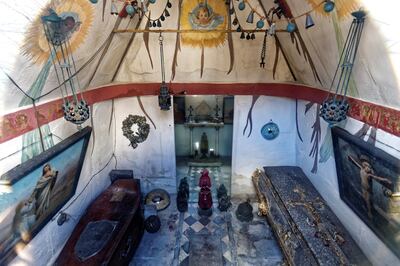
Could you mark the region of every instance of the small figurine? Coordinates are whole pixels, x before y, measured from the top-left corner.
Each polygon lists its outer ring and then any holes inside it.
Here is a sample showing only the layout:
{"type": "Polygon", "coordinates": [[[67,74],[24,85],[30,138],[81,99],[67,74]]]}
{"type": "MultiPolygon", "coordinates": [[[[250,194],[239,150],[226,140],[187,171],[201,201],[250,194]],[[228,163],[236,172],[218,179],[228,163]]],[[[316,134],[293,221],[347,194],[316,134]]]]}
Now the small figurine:
{"type": "Polygon", "coordinates": [[[186,212],[188,209],[189,191],[189,187],[186,176],[185,178],[181,179],[178,191],[177,198],[177,208],[179,212],[186,212]]]}
{"type": "Polygon", "coordinates": [[[226,211],[231,207],[230,196],[229,196],[226,194],[222,195],[218,200],[218,204],[219,202],[218,208],[221,212],[226,211]]]}
{"type": "Polygon", "coordinates": [[[198,203],[199,207],[198,208],[198,214],[201,216],[211,216],[212,214],[212,196],[210,188],[211,188],[211,181],[209,175],[208,169],[204,169],[201,176],[199,180],[199,185],[200,189],[198,203]]]}
{"type": "Polygon", "coordinates": [[[253,208],[250,204],[250,200],[248,198],[246,201],[239,204],[237,209],[235,213],[238,220],[239,220],[242,222],[249,222],[253,220],[253,215],[252,210],[253,212],[253,208]]]}
{"type": "Polygon", "coordinates": [[[200,188],[205,187],[211,188],[211,181],[209,175],[209,171],[207,169],[203,169],[203,172],[202,170],[201,176],[199,180],[199,186],[200,188]]]}

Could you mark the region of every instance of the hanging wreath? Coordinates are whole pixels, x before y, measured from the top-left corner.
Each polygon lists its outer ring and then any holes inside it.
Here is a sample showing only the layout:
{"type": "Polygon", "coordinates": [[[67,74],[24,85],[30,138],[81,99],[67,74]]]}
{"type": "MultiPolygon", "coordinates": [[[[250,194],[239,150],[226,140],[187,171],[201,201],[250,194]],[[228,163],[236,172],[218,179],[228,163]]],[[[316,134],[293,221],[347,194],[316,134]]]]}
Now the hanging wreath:
{"type": "Polygon", "coordinates": [[[123,135],[130,141],[130,145],[134,149],[138,147],[138,143],[140,143],[144,142],[147,138],[149,134],[150,128],[149,124],[146,123],[146,117],[142,116],[134,115],[128,115],[128,116],[122,123],[122,127],[123,135]],[[132,127],[135,123],[138,127],[137,132],[132,131],[132,127]]]}

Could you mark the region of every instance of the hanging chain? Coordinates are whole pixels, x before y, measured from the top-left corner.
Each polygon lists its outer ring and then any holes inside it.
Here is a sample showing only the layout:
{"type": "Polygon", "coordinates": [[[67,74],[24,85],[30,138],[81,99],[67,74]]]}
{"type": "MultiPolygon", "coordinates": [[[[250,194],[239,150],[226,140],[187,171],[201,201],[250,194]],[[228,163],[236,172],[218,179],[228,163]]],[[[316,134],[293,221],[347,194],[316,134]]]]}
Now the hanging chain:
{"type": "Polygon", "coordinates": [[[163,43],[163,37],[161,32],[160,31],[159,39],[160,49],[161,65],[162,81],[162,83],[165,83],[165,71],[164,60],[163,43]]]}
{"type": "Polygon", "coordinates": [[[263,44],[261,52],[261,56],[260,67],[263,68],[265,67],[265,60],[266,52],[267,38],[268,32],[266,29],[263,41],[263,44]]]}

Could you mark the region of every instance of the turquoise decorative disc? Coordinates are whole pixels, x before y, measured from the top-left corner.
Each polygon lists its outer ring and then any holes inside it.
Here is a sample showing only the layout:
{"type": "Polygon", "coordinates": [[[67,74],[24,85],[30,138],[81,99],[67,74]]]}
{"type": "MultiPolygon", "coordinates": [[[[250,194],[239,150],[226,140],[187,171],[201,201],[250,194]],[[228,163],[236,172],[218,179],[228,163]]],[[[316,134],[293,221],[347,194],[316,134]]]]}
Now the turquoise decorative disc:
{"type": "Polygon", "coordinates": [[[267,140],[272,140],[279,136],[279,129],[278,125],[271,120],[271,121],[264,125],[261,130],[261,135],[267,140]]]}

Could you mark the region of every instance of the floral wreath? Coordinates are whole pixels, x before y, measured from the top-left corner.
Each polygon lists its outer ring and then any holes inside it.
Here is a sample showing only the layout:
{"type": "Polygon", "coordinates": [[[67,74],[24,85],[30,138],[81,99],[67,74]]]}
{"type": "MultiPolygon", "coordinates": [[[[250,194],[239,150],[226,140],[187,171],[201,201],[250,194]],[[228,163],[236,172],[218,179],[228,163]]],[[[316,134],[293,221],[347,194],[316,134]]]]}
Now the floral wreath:
{"type": "Polygon", "coordinates": [[[138,147],[138,143],[141,143],[145,141],[149,135],[150,127],[148,123],[146,123],[146,117],[142,116],[134,115],[128,115],[128,116],[122,123],[122,127],[123,135],[130,141],[130,145],[134,149],[138,147]],[[135,125],[133,124],[137,124],[138,128],[138,132],[133,132],[132,129],[132,125],[135,125]]]}

